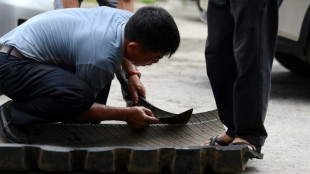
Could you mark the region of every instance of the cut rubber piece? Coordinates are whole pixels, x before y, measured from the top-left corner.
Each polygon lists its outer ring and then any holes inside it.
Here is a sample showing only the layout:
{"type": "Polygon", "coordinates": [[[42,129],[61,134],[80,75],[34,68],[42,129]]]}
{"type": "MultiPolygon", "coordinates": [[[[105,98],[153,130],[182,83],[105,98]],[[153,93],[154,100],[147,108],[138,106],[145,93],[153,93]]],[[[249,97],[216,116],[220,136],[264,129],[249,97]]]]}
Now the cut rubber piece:
{"type": "Polygon", "coordinates": [[[213,135],[219,134],[225,131],[223,124],[220,121],[217,116],[217,111],[210,111],[202,113],[193,114],[191,118],[187,124],[152,124],[147,128],[139,130],[133,130],[126,124],[100,124],[72,124],[54,123],[35,125],[29,126],[28,131],[32,144],[38,144],[77,147],[96,147],[135,146],[143,147],[158,146],[202,146],[206,140],[213,135]]]}
{"type": "MultiPolygon", "coordinates": [[[[139,96],[139,100],[138,101],[137,106],[143,106],[151,110],[155,117],[159,119],[162,123],[173,124],[186,124],[190,119],[192,115],[193,111],[193,109],[190,109],[182,113],[178,114],[173,113],[165,111],[153,105],[140,95],[137,96],[139,96]]],[[[130,93],[128,89],[128,85],[127,80],[125,77],[125,74],[123,70],[120,70],[115,73],[117,78],[120,83],[123,90],[125,90],[128,95],[130,95],[130,93]]]]}

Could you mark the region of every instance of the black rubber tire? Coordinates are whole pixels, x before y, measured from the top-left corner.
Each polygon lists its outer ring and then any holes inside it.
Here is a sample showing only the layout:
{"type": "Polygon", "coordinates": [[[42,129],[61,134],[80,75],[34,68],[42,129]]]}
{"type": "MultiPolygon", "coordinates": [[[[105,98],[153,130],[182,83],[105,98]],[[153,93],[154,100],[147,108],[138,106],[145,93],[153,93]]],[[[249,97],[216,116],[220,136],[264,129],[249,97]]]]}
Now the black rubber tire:
{"type": "Polygon", "coordinates": [[[309,62],[305,61],[301,59],[297,56],[289,54],[281,53],[276,53],[275,57],[279,62],[281,64],[292,72],[301,75],[310,75],[310,66],[309,62]]]}

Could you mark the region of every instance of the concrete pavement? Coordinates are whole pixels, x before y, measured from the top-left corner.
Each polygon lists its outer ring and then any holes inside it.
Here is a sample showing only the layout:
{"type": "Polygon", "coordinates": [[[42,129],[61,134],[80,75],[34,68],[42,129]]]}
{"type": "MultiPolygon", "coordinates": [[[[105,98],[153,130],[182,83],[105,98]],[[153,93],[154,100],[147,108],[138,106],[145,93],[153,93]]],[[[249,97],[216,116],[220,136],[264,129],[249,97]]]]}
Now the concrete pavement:
{"type": "MultiPolygon", "coordinates": [[[[206,74],[204,56],[204,50],[205,40],[207,36],[207,25],[203,23],[199,20],[199,13],[197,7],[191,1],[167,0],[165,1],[160,1],[156,4],[166,9],[173,15],[181,33],[182,42],[178,52],[169,59],[161,60],[158,64],[148,67],[141,67],[139,68],[142,73],[142,80],[147,90],[147,99],[153,104],[164,110],[176,113],[184,111],[190,108],[194,108],[195,113],[216,109],[212,91],[206,74]]],[[[273,67],[272,80],[272,88],[270,102],[265,124],[269,135],[264,146],[262,151],[265,155],[263,160],[249,160],[247,170],[242,173],[251,174],[290,174],[295,173],[297,174],[310,173],[310,158],[309,154],[310,148],[308,144],[310,132],[309,128],[310,122],[310,77],[295,76],[276,62],[273,67]]],[[[118,82],[115,79],[112,84],[111,93],[109,97],[108,104],[114,106],[124,106],[125,104],[122,99],[118,82]]],[[[8,99],[4,96],[0,96],[1,104],[8,99]]],[[[146,5],[136,1],[136,8],[146,5]]]]}
{"type": "MultiPolygon", "coordinates": [[[[147,89],[147,94],[148,100],[157,106],[168,111],[175,112],[180,112],[189,108],[194,108],[194,113],[215,109],[216,107],[209,81],[205,72],[204,49],[207,32],[207,25],[203,23],[199,20],[199,13],[195,4],[184,1],[169,0],[167,1],[159,1],[157,5],[166,9],[173,15],[181,33],[182,43],[177,53],[170,59],[163,60],[156,65],[149,67],[141,67],[142,79],[147,89]]],[[[273,66],[271,95],[265,125],[269,135],[262,150],[265,155],[263,160],[249,160],[245,174],[290,174],[294,173],[299,174],[310,173],[310,148],[308,144],[310,140],[309,136],[310,132],[309,128],[310,124],[310,78],[294,75],[275,61],[273,66]]],[[[123,102],[111,96],[109,102],[112,104],[120,104],[123,102]]],[[[137,2],[136,8],[140,6],[137,2]]],[[[119,84],[114,83],[115,86],[119,84]]]]}

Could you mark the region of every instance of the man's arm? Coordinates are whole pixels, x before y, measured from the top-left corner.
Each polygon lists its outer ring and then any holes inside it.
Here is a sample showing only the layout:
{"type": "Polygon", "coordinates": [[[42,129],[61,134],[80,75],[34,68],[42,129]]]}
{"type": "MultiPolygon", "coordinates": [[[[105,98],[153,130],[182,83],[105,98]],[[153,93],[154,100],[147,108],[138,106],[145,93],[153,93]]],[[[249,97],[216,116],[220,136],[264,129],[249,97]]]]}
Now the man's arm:
{"type": "MultiPolygon", "coordinates": [[[[146,90],[144,86],[140,80],[139,76],[136,74],[132,74],[128,76],[127,76],[128,80],[128,89],[130,93],[132,96],[133,103],[136,104],[138,103],[138,96],[139,94],[143,96],[142,97],[146,98],[146,90]]],[[[124,58],[122,62],[122,67],[127,75],[128,73],[130,72],[134,72],[138,70],[136,68],[128,59],[124,58]]]]}
{"type": "MultiPolygon", "coordinates": [[[[138,94],[142,95],[145,99],[146,97],[146,91],[144,86],[137,75],[132,75],[128,76],[128,88],[130,93],[131,93],[134,105],[138,103],[138,94]]],[[[119,0],[117,7],[117,8],[130,11],[133,12],[134,10],[134,0],[119,0]]],[[[136,71],[138,70],[136,68],[128,59],[124,58],[122,64],[122,68],[124,69],[125,73],[136,71]]]]}
{"type": "Polygon", "coordinates": [[[126,121],[129,126],[133,129],[137,129],[147,127],[149,126],[149,123],[159,123],[160,121],[156,118],[155,118],[150,110],[144,107],[114,107],[100,104],[95,102],[87,111],[78,117],[78,120],[93,121],[97,122],[98,121],[111,120],[115,120],[126,121]]]}

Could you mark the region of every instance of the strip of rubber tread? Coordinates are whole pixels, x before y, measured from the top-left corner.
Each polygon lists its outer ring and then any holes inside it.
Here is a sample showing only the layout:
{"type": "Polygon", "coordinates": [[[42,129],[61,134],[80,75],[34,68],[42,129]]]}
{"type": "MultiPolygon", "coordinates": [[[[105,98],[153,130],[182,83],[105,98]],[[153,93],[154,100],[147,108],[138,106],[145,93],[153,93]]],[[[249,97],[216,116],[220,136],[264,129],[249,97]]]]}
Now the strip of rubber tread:
{"type": "Polygon", "coordinates": [[[247,159],[247,146],[241,146],[210,147],[204,146],[183,146],[137,147],[128,146],[118,147],[104,147],[82,148],[77,148],[53,146],[35,145],[9,144],[0,144],[0,151],[1,155],[0,162],[0,171],[41,172],[80,172],[113,173],[125,172],[134,173],[161,173],[168,170],[171,174],[178,173],[190,173],[201,174],[207,171],[220,172],[240,172],[245,170],[247,159]]]}
{"type": "Polygon", "coordinates": [[[149,127],[141,130],[131,130],[129,126],[125,124],[73,124],[53,123],[29,126],[28,130],[30,139],[32,144],[58,145],[59,146],[84,147],[109,146],[141,146],[145,147],[152,146],[159,146],[163,145],[170,146],[198,146],[203,144],[205,140],[209,138],[210,136],[219,134],[225,131],[223,126],[213,126],[216,125],[221,125],[220,120],[212,115],[210,111],[205,113],[193,114],[191,120],[186,124],[153,124],[149,127]],[[209,117],[213,118],[210,120],[206,119],[209,117]]]}
{"type": "Polygon", "coordinates": [[[29,129],[31,140],[37,145],[9,144],[0,144],[0,171],[18,171],[31,172],[35,171],[39,172],[43,171],[56,172],[91,172],[116,173],[125,171],[132,173],[159,173],[167,171],[171,173],[204,173],[209,170],[215,172],[237,172],[244,171],[246,166],[248,159],[253,157],[246,146],[207,147],[202,145],[204,141],[212,135],[218,134],[224,131],[223,126],[216,115],[216,111],[210,111],[193,115],[187,124],[178,124],[174,125],[164,124],[151,125],[148,129],[137,131],[133,131],[125,124],[98,125],[92,124],[49,124],[33,126],[29,129]],[[210,128],[210,124],[218,126],[210,128]]]}

